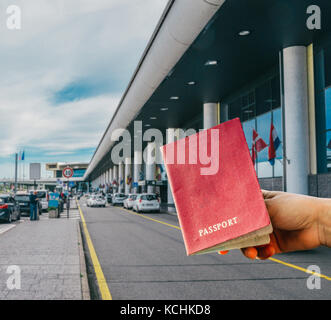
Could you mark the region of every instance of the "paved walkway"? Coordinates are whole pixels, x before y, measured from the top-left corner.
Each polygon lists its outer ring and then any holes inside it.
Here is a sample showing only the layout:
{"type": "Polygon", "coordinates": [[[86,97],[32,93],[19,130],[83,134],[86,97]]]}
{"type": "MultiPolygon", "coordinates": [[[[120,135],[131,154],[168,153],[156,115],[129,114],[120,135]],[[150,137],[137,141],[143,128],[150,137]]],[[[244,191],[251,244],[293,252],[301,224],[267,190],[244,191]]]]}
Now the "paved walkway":
{"type": "Polygon", "coordinates": [[[48,214],[43,214],[38,221],[32,221],[25,219],[10,225],[0,224],[0,299],[8,299],[12,300],[23,299],[58,299],[62,300],[69,299],[73,299],[78,300],[82,299],[81,277],[79,251],[78,218],[73,216],[76,210],[72,210],[70,219],[63,218],[57,219],[48,219],[48,214]],[[13,271],[16,267],[10,271],[10,266],[18,266],[21,274],[21,288],[9,290],[8,283],[20,284],[12,279],[14,274],[13,271]],[[12,226],[8,231],[8,226],[12,226]]]}

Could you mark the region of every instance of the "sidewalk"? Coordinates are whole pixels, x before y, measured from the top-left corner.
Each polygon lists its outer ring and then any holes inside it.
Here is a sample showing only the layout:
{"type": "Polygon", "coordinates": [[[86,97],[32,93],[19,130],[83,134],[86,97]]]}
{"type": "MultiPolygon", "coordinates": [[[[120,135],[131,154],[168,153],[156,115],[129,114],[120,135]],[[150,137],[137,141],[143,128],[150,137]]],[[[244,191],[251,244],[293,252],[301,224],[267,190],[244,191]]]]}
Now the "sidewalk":
{"type": "Polygon", "coordinates": [[[49,219],[47,214],[43,214],[39,221],[21,220],[15,227],[0,235],[0,299],[10,299],[8,300],[44,299],[48,300],[55,299],[73,299],[78,300],[82,299],[81,273],[80,266],[80,253],[79,244],[81,241],[79,235],[79,220],[76,218],[69,218],[49,219]],[[21,289],[16,289],[10,290],[7,286],[7,281],[13,273],[7,273],[7,268],[12,265],[17,265],[21,271],[21,289]]]}

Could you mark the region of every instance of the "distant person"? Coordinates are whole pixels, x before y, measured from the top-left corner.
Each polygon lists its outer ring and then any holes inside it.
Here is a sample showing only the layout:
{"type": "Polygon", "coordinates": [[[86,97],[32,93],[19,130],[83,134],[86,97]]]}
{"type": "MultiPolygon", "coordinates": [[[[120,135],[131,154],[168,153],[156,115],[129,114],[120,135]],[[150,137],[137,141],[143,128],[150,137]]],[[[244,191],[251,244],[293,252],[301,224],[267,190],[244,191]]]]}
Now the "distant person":
{"type": "Polygon", "coordinates": [[[38,202],[37,193],[35,190],[34,192],[30,194],[29,198],[30,202],[30,220],[33,221],[37,220],[37,210],[38,202]]]}

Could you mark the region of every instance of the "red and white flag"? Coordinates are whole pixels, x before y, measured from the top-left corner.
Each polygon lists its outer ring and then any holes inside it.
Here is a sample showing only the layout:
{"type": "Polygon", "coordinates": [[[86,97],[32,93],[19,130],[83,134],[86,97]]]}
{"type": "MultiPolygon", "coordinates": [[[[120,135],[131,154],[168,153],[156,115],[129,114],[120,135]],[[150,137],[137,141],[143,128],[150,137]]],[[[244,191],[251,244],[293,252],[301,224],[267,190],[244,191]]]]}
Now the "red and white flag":
{"type": "Polygon", "coordinates": [[[252,159],[254,164],[255,162],[257,157],[257,153],[261,151],[267,147],[267,145],[264,141],[254,129],[253,130],[253,136],[252,153],[252,159]]]}

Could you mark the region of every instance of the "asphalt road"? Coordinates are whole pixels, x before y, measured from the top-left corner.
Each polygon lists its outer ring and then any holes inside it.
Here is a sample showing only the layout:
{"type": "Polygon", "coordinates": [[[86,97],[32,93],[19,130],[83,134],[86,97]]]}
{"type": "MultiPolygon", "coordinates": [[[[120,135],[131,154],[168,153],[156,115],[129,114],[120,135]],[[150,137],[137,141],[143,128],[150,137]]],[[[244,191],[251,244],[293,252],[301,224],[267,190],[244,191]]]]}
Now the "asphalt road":
{"type": "Polygon", "coordinates": [[[321,248],[310,251],[279,255],[274,257],[293,266],[287,266],[282,263],[269,260],[265,261],[252,261],[243,257],[239,250],[234,250],[224,257],[217,254],[210,254],[202,256],[187,257],[184,245],[176,216],[163,213],[157,214],[152,213],[140,215],[134,214],[119,207],[93,208],[86,207],[85,201],[81,200],[80,205],[85,218],[87,227],[111,294],[113,299],[139,299],[148,300],[169,299],[173,300],[194,299],[204,300],[247,299],[331,299],[331,249],[321,248]],[[307,288],[307,279],[312,276],[294,267],[300,267],[305,269],[312,265],[317,265],[320,269],[320,273],[330,279],[318,278],[322,288],[312,290],[307,288]],[[144,218],[145,217],[160,221],[159,222],[144,218]]]}

